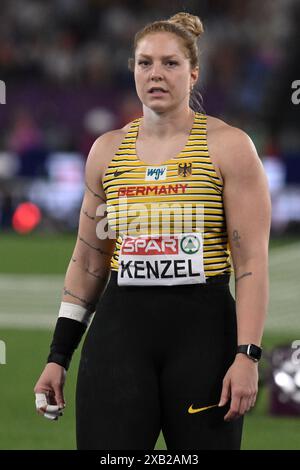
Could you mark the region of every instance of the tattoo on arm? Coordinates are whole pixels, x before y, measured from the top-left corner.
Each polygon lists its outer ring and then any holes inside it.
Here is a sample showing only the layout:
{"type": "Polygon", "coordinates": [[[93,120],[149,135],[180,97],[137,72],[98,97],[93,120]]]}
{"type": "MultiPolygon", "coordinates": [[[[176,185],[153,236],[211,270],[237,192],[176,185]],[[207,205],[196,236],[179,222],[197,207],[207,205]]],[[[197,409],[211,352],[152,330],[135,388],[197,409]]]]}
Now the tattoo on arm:
{"type": "Polygon", "coordinates": [[[252,272],[247,272],[243,274],[234,280],[236,281],[234,282],[237,282],[243,278],[247,276],[251,276],[252,274],[252,272]]]}
{"type": "Polygon", "coordinates": [[[89,215],[87,211],[83,209],[82,210],[83,214],[87,216],[89,219],[94,220],[95,220],[95,217],[89,215]]]}
{"type": "MultiPolygon", "coordinates": [[[[99,279],[103,279],[104,281],[104,277],[100,275],[98,275],[88,270],[90,269],[86,268],[82,268],[83,270],[95,278],[99,279]]],[[[72,258],[71,258],[74,263],[77,261],[73,256],[72,258]]]]}
{"type": "Polygon", "coordinates": [[[102,254],[111,256],[111,253],[106,252],[102,250],[99,248],[95,247],[89,243],[81,237],[79,235],[79,240],[86,244],[86,245],[102,254]]]}
{"type": "Polygon", "coordinates": [[[95,308],[95,304],[93,304],[87,301],[87,300],[80,297],[76,295],[69,290],[64,286],[64,295],[70,295],[70,296],[75,298],[81,301],[89,310],[93,310],[95,308]]]}
{"type": "Polygon", "coordinates": [[[240,243],[239,241],[241,237],[240,236],[237,230],[234,230],[233,233],[233,241],[235,242],[235,246],[238,248],[240,247],[240,243]]]}
{"type": "Polygon", "coordinates": [[[106,200],[103,199],[103,197],[96,193],[88,186],[87,182],[85,182],[85,184],[87,188],[94,196],[99,198],[104,202],[106,203],[106,200]]]}
{"type": "Polygon", "coordinates": [[[88,270],[90,269],[86,268],[85,271],[86,272],[92,276],[97,279],[103,279],[104,281],[104,277],[100,275],[98,275],[88,270]]]}

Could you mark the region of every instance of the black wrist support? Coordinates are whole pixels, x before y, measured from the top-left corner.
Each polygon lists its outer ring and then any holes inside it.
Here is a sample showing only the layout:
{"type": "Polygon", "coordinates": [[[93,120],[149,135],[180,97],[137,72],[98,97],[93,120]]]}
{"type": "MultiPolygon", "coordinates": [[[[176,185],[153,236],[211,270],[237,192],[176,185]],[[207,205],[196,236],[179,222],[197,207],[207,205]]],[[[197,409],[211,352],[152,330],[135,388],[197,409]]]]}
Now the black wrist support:
{"type": "Polygon", "coordinates": [[[50,353],[47,359],[47,363],[54,362],[62,366],[67,370],[68,370],[71,360],[74,351],[78,346],[82,337],[85,332],[87,325],[76,320],[71,319],[63,317],[59,317],[56,324],[50,349],[50,353]]]}

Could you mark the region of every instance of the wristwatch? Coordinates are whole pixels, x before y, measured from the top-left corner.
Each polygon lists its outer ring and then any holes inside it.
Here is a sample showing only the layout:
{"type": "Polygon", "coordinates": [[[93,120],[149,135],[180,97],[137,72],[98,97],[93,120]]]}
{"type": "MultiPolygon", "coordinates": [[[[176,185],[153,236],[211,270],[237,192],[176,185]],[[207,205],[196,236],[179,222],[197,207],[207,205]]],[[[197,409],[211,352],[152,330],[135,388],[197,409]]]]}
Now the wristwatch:
{"type": "Polygon", "coordinates": [[[251,359],[255,362],[257,362],[260,360],[262,353],[262,348],[259,347],[259,346],[252,344],[247,344],[245,345],[239,345],[237,348],[237,353],[241,353],[245,354],[251,359]]]}

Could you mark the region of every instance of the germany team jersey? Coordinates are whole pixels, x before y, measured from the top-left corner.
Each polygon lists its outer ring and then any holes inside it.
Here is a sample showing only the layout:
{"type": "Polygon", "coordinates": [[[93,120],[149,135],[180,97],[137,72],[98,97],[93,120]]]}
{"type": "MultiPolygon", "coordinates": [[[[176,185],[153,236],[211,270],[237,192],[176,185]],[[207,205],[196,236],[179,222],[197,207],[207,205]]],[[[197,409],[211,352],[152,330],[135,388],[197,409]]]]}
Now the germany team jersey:
{"type": "MultiPolygon", "coordinates": [[[[141,118],[133,120],[118,150],[110,162],[103,178],[103,185],[107,200],[107,214],[109,225],[116,235],[116,246],[111,262],[111,270],[119,271],[120,250],[125,236],[131,238],[153,234],[181,234],[179,244],[185,253],[192,253],[193,246],[199,242],[192,234],[201,233],[201,250],[202,264],[205,277],[213,276],[232,272],[222,195],[223,185],[215,170],[208,151],[206,131],[207,127],[206,115],[195,112],[194,122],[184,149],[179,154],[159,165],[150,165],[139,159],[136,150],[136,144],[141,118]],[[188,233],[190,238],[184,240],[181,236],[188,233]]],[[[181,266],[175,267],[180,272],[181,266]]],[[[139,253],[146,253],[140,249],[139,253]]],[[[167,245],[166,252],[170,251],[167,245]]]]}

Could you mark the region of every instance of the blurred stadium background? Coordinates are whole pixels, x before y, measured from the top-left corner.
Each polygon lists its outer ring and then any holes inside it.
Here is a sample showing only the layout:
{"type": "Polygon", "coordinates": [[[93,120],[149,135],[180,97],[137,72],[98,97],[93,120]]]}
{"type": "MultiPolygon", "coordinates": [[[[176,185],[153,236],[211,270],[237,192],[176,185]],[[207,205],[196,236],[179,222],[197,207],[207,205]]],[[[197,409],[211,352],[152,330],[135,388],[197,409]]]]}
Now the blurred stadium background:
{"type": "MultiPolygon", "coordinates": [[[[299,303],[300,225],[300,135],[299,128],[300,106],[292,103],[292,82],[300,78],[299,45],[300,3],[296,0],[210,0],[170,1],[146,0],[135,1],[75,0],[1,0],[0,26],[0,79],[6,83],[6,104],[0,104],[0,339],[0,449],[75,449],[74,396],[79,349],[75,354],[65,388],[67,407],[63,420],[51,423],[35,415],[33,387],[44,365],[57,316],[64,274],[75,242],[78,214],[83,192],[83,175],[85,160],[93,141],[104,132],[119,127],[141,115],[142,107],[136,97],[133,78],[126,66],[135,32],[147,22],[168,17],[178,11],[186,11],[199,15],[204,22],[205,34],[200,42],[202,71],[199,86],[206,112],[245,130],[254,141],[268,176],[273,206],[270,256],[271,300],[263,342],[265,353],[261,366],[260,389],[256,408],[246,416],[242,449],[300,449],[299,432],[300,402],[300,359],[292,361],[292,342],[300,339],[299,303]]],[[[162,434],[155,449],[166,449],[162,434]]]]}

